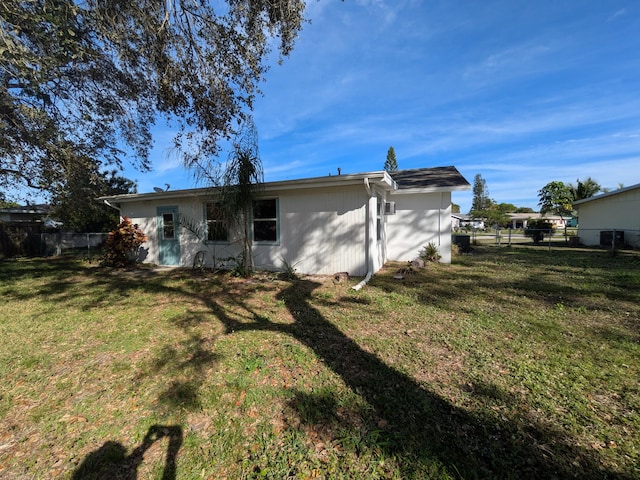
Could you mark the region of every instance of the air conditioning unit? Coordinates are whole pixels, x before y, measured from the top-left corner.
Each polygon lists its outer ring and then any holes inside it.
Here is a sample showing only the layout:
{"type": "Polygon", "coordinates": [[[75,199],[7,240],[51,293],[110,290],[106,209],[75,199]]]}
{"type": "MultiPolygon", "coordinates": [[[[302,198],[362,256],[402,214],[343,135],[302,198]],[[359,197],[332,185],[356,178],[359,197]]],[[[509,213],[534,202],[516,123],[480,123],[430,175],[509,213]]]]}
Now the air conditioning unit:
{"type": "Polygon", "coordinates": [[[396,202],[385,202],[384,207],[384,214],[387,215],[395,215],[396,213],[396,202]]]}

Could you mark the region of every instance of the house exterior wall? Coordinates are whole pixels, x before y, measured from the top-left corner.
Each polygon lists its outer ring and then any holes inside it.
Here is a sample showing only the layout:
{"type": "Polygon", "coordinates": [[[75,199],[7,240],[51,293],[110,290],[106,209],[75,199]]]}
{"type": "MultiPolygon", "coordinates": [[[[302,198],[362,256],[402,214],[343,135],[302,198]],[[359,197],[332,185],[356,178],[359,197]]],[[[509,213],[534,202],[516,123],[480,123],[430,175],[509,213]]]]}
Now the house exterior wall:
{"type": "Polygon", "coordinates": [[[625,243],[636,247],[640,246],[640,187],[628,191],[598,199],[594,199],[578,206],[578,234],[582,244],[587,245],[600,245],[600,231],[609,230],[625,230],[625,243]]]}
{"type": "MultiPolygon", "coordinates": [[[[253,249],[255,266],[262,269],[282,270],[285,261],[300,273],[327,274],[346,272],[354,276],[362,276],[367,272],[366,249],[366,225],[368,196],[363,186],[330,187],[314,189],[287,190],[280,192],[265,192],[261,198],[278,198],[278,241],[273,243],[253,243],[253,249]]],[[[142,262],[159,264],[157,207],[176,206],[181,217],[190,221],[205,231],[205,207],[206,197],[191,197],[191,198],[137,201],[121,204],[121,215],[126,216],[148,236],[148,240],[143,246],[142,262]]],[[[205,243],[187,229],[180,228],[180,266],[191,267],[197,251],[205,251],[206,264],[212,267],[214,255],[217,265],[232,265],[230,259],[238,256],[242,249],[239,235],[231,231],[230,242],[205,243]]]]}
{"type": "Polygon", "coordinates": [[[338,272],[347,272],[351,275],[360,276],[366,274],[366,253],[365,249],[366,227],[366,208],[367,196],[364,186],[352,186],[305,190],[287,190],[276,196],[279,200],[280,229],[279,242],[273,245],[263,244],[254,245],[254,256],[257,267],[282,269],[284,259],[300,273],[330,274],[338,272]]]}
{"type": "Polygon", "coordinates": [[[409,261],[417,258],[420,250],[429,243],[433,242],[438,246],[442,263],[451,263],[451,192],[437,192],[433,193],[399,194],[391,195],[391,200],[396,202],[396,215],[386,215],[387,225],[387,256],[389,260],[404,261],[409,261]]]}
{"type": "MultiPolygon", "coordinates": [[[[371,268],[374,273],[389,259],[401,261],[414,260],[423,247],[432,241],[438,246],[442,262],[451,263],[451,192],[392,194],[372,186],[369,193],[363,184],[312,188],[288,189],[275,192],[266,191],[260,197],[278,199],[278,242],[253,244],[255,266],[262,269],[281,270],[288,264],[302,274],[332,274],[338,272],[347,272],[353,276],[364,276],[371,268]],[[395,201],[396,215],[383,215],[385,201],[395,201]],[[368,252],[373,249],[371,266],[367,264],[368,252]],[[378,229],[378,217],[381,222],[378,229]]],[[[205,232],[205,205],[208,197],[192,195],[188,197],[130,200],[121,204],[121,214],[140,226],[149,239],[143,246],[141,261],[159,264],[157,211],[159,207],[177,207],[180,216],[205,232]]],[[[204,250],[206,265],[224,266],[230,267],[242,250],[240,236],[232,232],[229,242],[206,243],[183,226],[180,230],[180,266],[191,267],[198,252],[204,250]]]]}
{"type": "MultiPolygon", "coordinates": [[[[158,235],[158,226],[157,211],[158,207],[169,207],[176,206],[180,216],[194,221],[202,227],[203,223],[203,198],[190,198],[163,200],[147,200],[122,204],[121,215],[129,218],[133,224],[137,224],[143,232],[147,235],[148,239],[142,246],[140,260],[146,263],[159,264],[158,235]]],[[[200,250],[206,249],[198,237],[183,228],[179,228],[179,235],[181,253],[180,266],[192,266],[195,254],[200,250]]]]}

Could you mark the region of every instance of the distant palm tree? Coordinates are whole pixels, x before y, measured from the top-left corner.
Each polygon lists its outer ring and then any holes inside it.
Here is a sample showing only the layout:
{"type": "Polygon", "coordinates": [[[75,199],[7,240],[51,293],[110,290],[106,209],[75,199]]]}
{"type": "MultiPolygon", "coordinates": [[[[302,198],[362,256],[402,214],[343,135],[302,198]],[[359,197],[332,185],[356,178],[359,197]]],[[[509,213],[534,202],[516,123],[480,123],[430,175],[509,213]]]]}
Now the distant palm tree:
{"type": "Polygon", "coordinates": [[[577,180],[577,185],[569,184],[568,186],[574,201],[580,200],[592,197],[601,191],[602,191],[601,185],[590,177],[589,177],[583,181],[577,180]]]}

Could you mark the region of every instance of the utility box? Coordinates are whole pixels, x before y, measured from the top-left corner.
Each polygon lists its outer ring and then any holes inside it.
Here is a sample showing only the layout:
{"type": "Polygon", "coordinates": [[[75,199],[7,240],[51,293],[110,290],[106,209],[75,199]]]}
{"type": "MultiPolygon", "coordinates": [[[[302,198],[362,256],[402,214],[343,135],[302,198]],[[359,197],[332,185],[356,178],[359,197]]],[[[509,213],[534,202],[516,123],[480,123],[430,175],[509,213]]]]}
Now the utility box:
{"type": "Polygon", "coordinates": [[[600,245],[604,247],[611,247],[613,243],[614,234],[615,232],[615,246],[618,247],[624,245],[624,230],[608,230],[606,231],[600,231],[600,245]]]}
{"type": "Polygon", "coordinates": [[[471,251],[470,242],[470,235],[462,235],[456,234],[452,236],[452,244],[457,245],[459,249],[462,253],[467,253],[471,251]]]}

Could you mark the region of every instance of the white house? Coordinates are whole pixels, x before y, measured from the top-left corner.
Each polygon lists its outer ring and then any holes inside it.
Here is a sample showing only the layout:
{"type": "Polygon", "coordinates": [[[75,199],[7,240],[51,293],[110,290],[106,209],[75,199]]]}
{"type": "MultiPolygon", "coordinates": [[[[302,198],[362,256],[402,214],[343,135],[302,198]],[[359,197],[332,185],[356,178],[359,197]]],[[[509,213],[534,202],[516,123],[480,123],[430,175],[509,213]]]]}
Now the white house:
{"type": "Polygon", "coordinates": [[[578,210],[578,236],[584,245],[608,245],[615,230],[618,241],[631,246],[640,247],[640,184],[635,185],[574,202],[573,207],[578,210]]]}
{"type": "MultiPolygon", "coordinates": [[[[354,276],[366,276],[377,272],[387,260],[411,260],[416,258],[420,249],[432,241],[438,246],[443,262],[450,262],[451,232],[451,192],[461,190],[470,190],[470,186],[454,166],[397,171],[390,174],[383,171],[263,183],[258,199],[254,203],[251,221],[254,260],[257,268],[280,270],[286,263],[294,266],[299,273],[328,274],[345,271],[354,276]]],[[[111,196],[98,199],[120,210],[121,217],[127,217],[148,235],[143,261],[163,265],[191,266],[197,253],[204,251],[207,265],[226,263],[241,252],[240,237],[216,220],[215,188],[194,189],[111,196]],[[190,219],[202,227],[206,241],[181,226],[180,219],[190,219]]]]}

